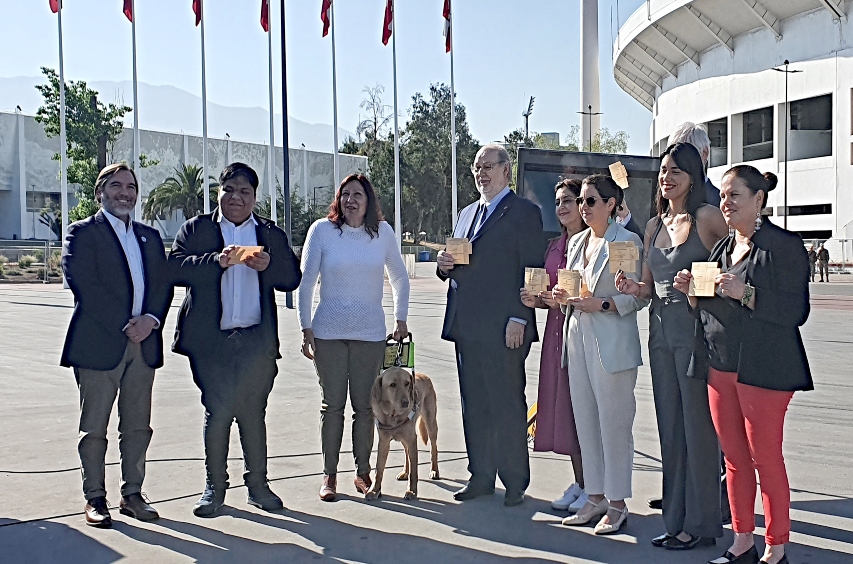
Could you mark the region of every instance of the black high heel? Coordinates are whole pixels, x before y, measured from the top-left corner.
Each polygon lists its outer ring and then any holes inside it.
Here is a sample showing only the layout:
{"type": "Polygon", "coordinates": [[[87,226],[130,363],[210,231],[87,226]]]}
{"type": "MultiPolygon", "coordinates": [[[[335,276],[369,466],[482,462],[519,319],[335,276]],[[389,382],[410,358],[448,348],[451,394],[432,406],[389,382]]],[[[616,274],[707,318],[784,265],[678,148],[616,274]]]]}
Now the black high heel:
{"type": "Polygon", "coordinates": [[[727,551],[720,557],[709,561],[709,564],[759,564],[759,558],[756,547],[753,545],[750,549],[738,556],[733,555],[731,552],[727,551]]]}

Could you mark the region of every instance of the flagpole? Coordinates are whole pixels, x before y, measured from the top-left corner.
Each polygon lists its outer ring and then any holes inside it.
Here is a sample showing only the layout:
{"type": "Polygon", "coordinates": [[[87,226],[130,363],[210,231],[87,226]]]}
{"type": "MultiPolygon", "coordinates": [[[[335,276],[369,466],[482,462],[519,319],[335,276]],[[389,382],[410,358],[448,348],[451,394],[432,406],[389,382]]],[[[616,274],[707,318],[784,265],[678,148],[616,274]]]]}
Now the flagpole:
{"type": "Polygon", "coordinates": [[[330,6],[330,19],[332,54],[332,61],[333,81],[332,85],[333,93],[333,116],[334,166],[334,185],[333,189],[336,191],[340,184],[339,150],[338,131],[338,110],[336,80],[336,59],[335,36],[334,11],[334,1],[330,6]]]}
{"type": "Polygon", "coordinates": [[[60,107],[60,181],[61,218],[62,236],[64,242],[67,233],[68,221],[68,196],[67,159],[66,108],[64,73],[63,36],[62,25],[62,2],[60,0],[58,13],[59,61],[59,85],[60,107]]]}
{"type": "MultiPolygon", "coordinates": [[[[281,89],[282,109],[282,135],[283,157],[283,178],[288,179],[287,184],[288,189],[283,191],[284,215],[284,229],[289,240],[292,245],[292,232],[291,228],[292,218],[289,184],[290,173],[289,150],[288,114],[287,91],[286,44],[286,19],[285,0],[280,1],[280,14],[281,62],[281,77],[282,85],[281,89]]],[[[293,292],[286,292],[286,305],[287,309],[293,309],[293,292]]]]}
{"type": "Polygon", "coordinates": [[[203,132],[203,154],[202,162],[204,193],[203,209],[205,214],[210,213],[210,193],[208,163],[208,132],[206,82],[205,43],[205,21],[203,5],[203,0],[199,0],[200,4],[201,18],[200,17],[201,52],[202,94],[203,132]]]}
{"type": "MultiPolygon", "coordinates": [[[[275,147],[274,114],[273,57],[272,34],[272,20],[271,5],[269,1],[267,4],[268,18],[268,29],[267,33],[268,37],[269,67],[269,127],[270,131],[269,135],[270,141],[269,145],[268,172],[271,209],[271,218],[273,223],[277,225],[277,195],[275,183],[275,147]]],[[[283,181],[283,189],[289,189],[289,182],[283,181]]],[[[288,150],[285,146],[284,150],[288,150]]]]}
{"type": "Polygon", "coordinates": [[[452,192],[452,226],[455,230],[457,220],[458,210],[457,166],[457,156],[456,119],[455,96],[454,67],[454,61],[453,56],[454,46],[453,35],[454,31],[453,26],[453,12],[451,4],[450,16],[450,74],[451,96],[451,160],[452,192]]]}
{"type": "Polygon", "coordinates": [[[401,194],[400,171],[399,135],[398,122],[398,99],[397,76],[396,41],[395,9],[392,3],[392,18],[391,22],[392,40],[393,82],[394,116],[394,149],[395,197],[395,230],[397,246],[399,250],[402,244],[401,215],[401,194]]]}
{"type": "Polygon", "coordinates": [[[136,24],[137,14],[135,10],[135,0],[131,0],[132,47],[133,89],[134,118],[133,133],[133,153],[134,169],[137,179],[137,199],[134,212],[135,219],[138,221],[142,220],[141,174],[140,151],[139,115],[138,94],[137,53],[136,24]]]}

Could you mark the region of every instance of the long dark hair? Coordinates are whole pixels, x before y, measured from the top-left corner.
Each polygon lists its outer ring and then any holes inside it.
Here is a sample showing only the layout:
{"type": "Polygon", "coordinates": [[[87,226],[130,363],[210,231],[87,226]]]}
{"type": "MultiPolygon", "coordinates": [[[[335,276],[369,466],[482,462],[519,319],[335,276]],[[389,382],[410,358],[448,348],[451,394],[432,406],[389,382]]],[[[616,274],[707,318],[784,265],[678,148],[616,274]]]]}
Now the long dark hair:
{"type": "MultiPolygon", "coordinates": [[[[668,147],[661,156],[661,160],[668,155],[682,171],[686,172],[691,177],[691,186],[685,202],[685,208],[690,217],[694,219],[697,209],[706,202],[705,187],[705,173],[700,154],[694,146],[688,143],[674,143],[668,147]]],[[[670,201],[663,197],[658,180],[655,198],[656,212],[659,217],[670,211],[670,201]]]]}
{"type": "Polygon", "coordinates": [[[361,174],[350,174],[342,180],[336,192],[334,200],[330,206],[327,217],[342,233],[342,226],[345,221],[342,209],[341,200],[341,196],[342,188],[348,183],[352,181],[358,182],[362,187],[367,197],[367,207],[363,225],[372,240],[373,236],[378,236],[379,223],[384,220],[379,201],[371,184],[365,175],[361,174]]]}
{"type": "MultiPolygon", "coordinates": [[[[562,189],[567,189],[572,195],[575,198],[579,197],[582,184],[581,180],[567,178],[559,181],[555,186],[555,193],[562,189]]],[[[567,230],[566,227],[560,223],[561,230],[564,234],[567,230]]]]}

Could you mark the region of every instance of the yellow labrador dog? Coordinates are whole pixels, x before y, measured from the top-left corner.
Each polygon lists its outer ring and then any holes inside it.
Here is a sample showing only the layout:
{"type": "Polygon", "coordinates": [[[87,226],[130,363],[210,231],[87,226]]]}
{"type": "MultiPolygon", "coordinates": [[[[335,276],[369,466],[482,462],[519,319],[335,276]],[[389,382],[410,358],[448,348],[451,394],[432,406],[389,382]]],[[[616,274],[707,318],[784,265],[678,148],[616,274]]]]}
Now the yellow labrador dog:
{"type": "Polygon", "coordinates": [[[411,372],[399,367],[390,367],[382,372],[375,381],[371,393],[371,404],[379,434],[379,440],[375,479],[366,496],[367,500],[377,499],[381,494],[381,485],[392,439],[400,441],[404,445],[406,456],[405,469],[397,476],[397,480],[410,480],[404,499],[413,499],[417,497],[418,474],[418,459],[417,436],[415,426],[424,444],[431,443],[431,466],[430,479],[439,479],[437,442],[436,394],[431,380],[424,374],[411,372]]]}

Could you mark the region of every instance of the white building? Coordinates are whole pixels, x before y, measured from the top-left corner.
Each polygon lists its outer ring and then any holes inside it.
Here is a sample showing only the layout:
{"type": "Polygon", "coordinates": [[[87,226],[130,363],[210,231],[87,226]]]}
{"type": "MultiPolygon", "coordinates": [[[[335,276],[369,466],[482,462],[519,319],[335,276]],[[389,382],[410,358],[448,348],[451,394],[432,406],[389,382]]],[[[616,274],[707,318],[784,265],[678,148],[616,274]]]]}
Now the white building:
{"type": "MultiPolygon", "coordinates": [[[[688,121],[706,125],[712,144],[709,178],[717,185],[726,169],[742,162],[778,174],[780,183],[768,200],[774,222],[783,226],[787,190],[788,228],[800,233],[806,239],[835,239],[829,248],[834,260],[842,260],[841,240],[853,237],[853,24],[849,18],[851,3],[840,0],[649,0],[623,23],[614,45],[614,76],[620,86],[653,114],[650,145],[652,154],[658,154],[666,148],[669,134],[681,123],[688,121]],[[785,69],[784,61],[790,61],[789,70],[802,71],[787,75],[772,69],[785,69]],[[787,187],[785,181],[786,143],[788,167],[787,187]],[[788,79],[788,103],[786,108],[786,75],[788,79]]],[[[843,251],[849,261],[850,246],[843,251]]]]}
{"type": "MultiPolygon", "coordinates": [[[[60,200],[59,162],[52,157],[59,151],[59,137],[47,138],[43,126],[32,117],[17,113],[0,112],[0,239],[53,239],[49,228],[39,221],[39,212],[52,202],[58,205],[60,200]]],[[[202,137],[175,133],[140,130],[141,152],[158,163],[139,172],[140,196],[144,204],[150,191],[172,175],[180,164],[202,164],[202,137]]],[[[333,195],[333,154],[290,148],[289,186],[310,205],[327,206],[333,195]]],[[[229,139],[208,139],[209,173],[215,178],[229,162],[240,161],[252,166],[257,171],[260,181],[258,196],[269,198],[270,180],[267,170],[268,145],[241,142],[229,139]]],[[[109,156],[111,162],[132,162],[132,130],[125,129],[115,143],[109,156]]],[[[341,178],[350,173],[367,171],[367,157],[340,154],[341,178]]],[[[184,220],[182,212],[176,211],[169,220],[150,222],[167,238],[172,238],[184,220]]],[[[276,146],[275,178],[280,184],[283,173],[283,149],[276,146]]],[[[77,185],[68,185],[69,208],[75,206],[77,185]]]]}

